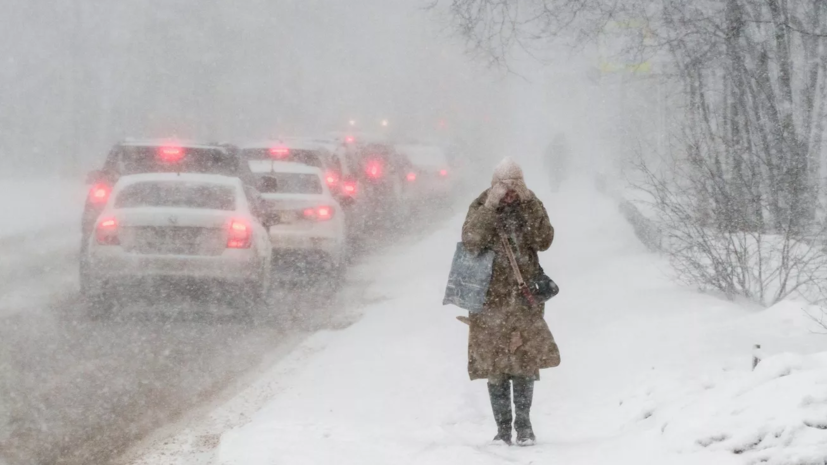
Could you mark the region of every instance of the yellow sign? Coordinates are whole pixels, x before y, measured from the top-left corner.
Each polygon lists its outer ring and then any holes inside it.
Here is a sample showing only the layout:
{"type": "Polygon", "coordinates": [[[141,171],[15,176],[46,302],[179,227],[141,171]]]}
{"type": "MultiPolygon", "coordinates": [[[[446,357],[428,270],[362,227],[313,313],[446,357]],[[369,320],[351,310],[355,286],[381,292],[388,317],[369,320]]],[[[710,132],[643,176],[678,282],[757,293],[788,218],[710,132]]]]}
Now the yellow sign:
{"type": "Polygon", "coordinates": [[[621,72],[627,72],[637,74],[646,74],[651,72],[653,67],[651,62],[647,60],[642,60],[640,52],[651,42],[652,38],[651,30],[646,22],[642,20],[627,20],[625,21],[616,21],[607,23],[602,30],[598,41],[599,63],[599,71],[605,74],[621,72]]]}

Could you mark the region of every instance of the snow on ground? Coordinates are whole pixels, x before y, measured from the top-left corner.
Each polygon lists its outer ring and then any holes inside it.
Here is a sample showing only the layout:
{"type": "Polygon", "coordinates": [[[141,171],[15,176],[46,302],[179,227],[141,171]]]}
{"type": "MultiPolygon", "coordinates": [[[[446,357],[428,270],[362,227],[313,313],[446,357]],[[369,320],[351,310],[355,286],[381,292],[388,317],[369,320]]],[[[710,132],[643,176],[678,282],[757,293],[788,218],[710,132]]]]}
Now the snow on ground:
{"type": "Polygon", "coordinates": [[[0,237],[0,316],[15,312],[24,308],[33,309],[76,286],[77,251],[80,243],[80,220],[88,187],[78,180],[48,179],[0,179],[0,237]]]}
{"type": "Polygon", "coordinates": [[[78,180],[67,180],[59,178],[33,179],[8,179],[0,179],[0,209],[3,213],[0,223],[0,238],[19,234],[37,232],[47,229],[79,224],[88,187],[78,180]]]}
{"type": "MultiPolygon", "coordinates": [[[[536,389],[532,415],[539,443],[533,448],[499,447],[488,444],[495,431],[484,381],[469,382],[466,372],[467,327],[453,318],[462,311],[441,305],[444,285],[464,214],[414,246],[391,251],[371,266],[378,275],[360,321],[344,330],[316,334],[285,361],[273,368],[260,383],[270,387],[259,392],[257,411],[225,424],[226,432],[195,448],[190,443],[168,463],[237,465],[310,464],[451,464],[547,463],[722,464],[827,464],[827,336],[816,334],[800,303],[785,302],[767,310],[694,292],[669,281],[666,261],[644,249],[618,211],[615,203],[581,183],[554,195],[540,190],[558,234],[551,251],[540,256],[548,272],[561,285],[562,293],[547,305],[547,320],[562,350],[562,366],[544,371],[536,389]],[[761,344],[762,360],[755,372],[751,370],[754,344],[761,344]]],[[[147,463],[164,463],[158,450],[147,463]]]]}

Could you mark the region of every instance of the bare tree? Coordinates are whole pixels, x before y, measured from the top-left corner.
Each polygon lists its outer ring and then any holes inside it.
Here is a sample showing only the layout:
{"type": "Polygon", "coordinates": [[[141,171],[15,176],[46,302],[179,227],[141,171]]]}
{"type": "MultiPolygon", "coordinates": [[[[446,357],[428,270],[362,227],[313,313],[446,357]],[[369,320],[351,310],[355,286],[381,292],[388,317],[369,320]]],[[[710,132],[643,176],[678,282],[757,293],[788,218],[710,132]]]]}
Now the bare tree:
{"type": "Polygon", "coordinates": [[[650,194],[663,240],[658,246],[669,254],[679,277],[689,283],[770,304],[796,293],[814,298],[824,295],[821,282],[825,282],[824,213],[819,205],[825,110],[827,102],[827,2],[820,0],[785,1],[781,0],[635,0],[593,3],[583,0],[451,0],[449,8],[458,30],[472,51],[485,56],[495,66],[507,61],[509,51],[519,48],[532,52],[565,37],[579,43],[598,37],[609,22],[634,21],[647,29],[646,40],[630,36],[623,45],[625,52],[640,56],[667,55],[664,73],[681,90],[679,122],[664,156],[666,163],[657,168],[646,162],[637,163],[639,186],[650,194]]]}

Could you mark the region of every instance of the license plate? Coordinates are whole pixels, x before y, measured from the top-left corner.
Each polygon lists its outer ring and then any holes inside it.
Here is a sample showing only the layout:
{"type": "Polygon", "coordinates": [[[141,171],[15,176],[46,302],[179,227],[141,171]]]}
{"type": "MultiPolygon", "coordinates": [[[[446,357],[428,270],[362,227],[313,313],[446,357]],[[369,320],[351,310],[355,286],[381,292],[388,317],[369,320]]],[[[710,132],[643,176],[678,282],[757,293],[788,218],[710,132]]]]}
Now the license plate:
{"type": "Polygon", "coordinates": [[[283,211],[279,213],[279,218],[281,223],[292,223],[296,222],[299,218],[298,213],[294,211],[283,211]]]}
{"type": "Polygon", "coordinates": [[[152,253],[174,255],[191,255],[197,253],[201,239],[201,228],[177,227],[148,227],[142,228],[138,242],[138,250],[147,253],[152,253]]]}

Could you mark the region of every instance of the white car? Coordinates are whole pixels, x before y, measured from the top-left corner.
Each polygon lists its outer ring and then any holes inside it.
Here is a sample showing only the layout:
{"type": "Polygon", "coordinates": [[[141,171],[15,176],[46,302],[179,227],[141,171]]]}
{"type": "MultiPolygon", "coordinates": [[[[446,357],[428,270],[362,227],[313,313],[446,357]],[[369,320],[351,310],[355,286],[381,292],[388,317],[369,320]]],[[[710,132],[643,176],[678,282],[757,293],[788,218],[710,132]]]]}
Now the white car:
{"type": "Polygon", "coordinates": [[[258,177],[258,187],[262,200],[262,209],[268,219],[269,234],[274,254],[278,256],[298,256],[302,258],[320,258],[330,271],[339,274],[344,270],[346,255],[345,215],[342,207],[333,195],[324,179],[324,173],[318,168],[299,163],[270,160],[250,160],[248,163],[253,174],[258,177]]]}
{"type": "Polygon", "coordinates": [[[216,175],[184,173],[156,173],[124,176],[117,181],[106,205],[97,219],[85,253],[88,265],[81,276],[81,289],[97,311],[108,311],[112,305],[111,292],[139,282],[173,281],[177,279],[225,283],[260,302],[265,299],[270,283],[270,242],[266,230],[259,220],[255,199],[238,178],[216,175]]]}

